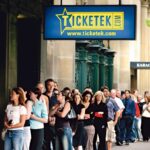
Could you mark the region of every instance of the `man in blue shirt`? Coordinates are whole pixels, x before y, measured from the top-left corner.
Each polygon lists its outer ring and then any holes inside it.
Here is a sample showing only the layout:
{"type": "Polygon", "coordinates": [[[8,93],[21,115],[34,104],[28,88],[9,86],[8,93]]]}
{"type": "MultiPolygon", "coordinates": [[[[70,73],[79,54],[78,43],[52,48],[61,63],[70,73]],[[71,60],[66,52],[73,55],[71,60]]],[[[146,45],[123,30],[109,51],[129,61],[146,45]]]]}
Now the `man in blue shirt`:
{"type": "Polygon", "coordinates": [[[131,99],[130,92],[129,90],[125,90],[125,99],[122,100],[125,107],[124,111],[123,111],[121,120],[120,121],[121,137],[121,141],[119,142],[123,143],[124,139],[126,141],[126,145],[129,145],[129,141],[131,140],[131,134],[133,121],[135,114],[135,102],[131,99]]]}
{"type": "Polygon", "coordinates": [[[112,143],[115,139],[115,126],[117,123],[119,115],[119,107],[115,101],[114,101],[112,97],[110,97],[110,93],[108,88],[109,87],[105,86],[100,90],[102,90],[106,99],[106,103],[108,110],[107,128],[106,134],[107,150],[111,150],[112,146],[112,143]]]}

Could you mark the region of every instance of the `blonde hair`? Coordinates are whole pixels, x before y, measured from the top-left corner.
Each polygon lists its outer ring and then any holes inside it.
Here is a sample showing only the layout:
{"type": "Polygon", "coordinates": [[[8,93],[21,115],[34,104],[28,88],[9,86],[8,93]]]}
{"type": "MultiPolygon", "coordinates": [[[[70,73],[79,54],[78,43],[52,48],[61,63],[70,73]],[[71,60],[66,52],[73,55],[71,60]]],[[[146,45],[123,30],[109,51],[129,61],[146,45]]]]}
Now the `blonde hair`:
{"type": "Polygon", "coordinates": [[[103,96],[102,97],[102,102],[105,103],[106,101],[105,97],[104,96],[103,92],[99,91],[97,91],[94,95],[93,99],[94,103],[96,101],[96,97],[99,95],[103,96]]]}

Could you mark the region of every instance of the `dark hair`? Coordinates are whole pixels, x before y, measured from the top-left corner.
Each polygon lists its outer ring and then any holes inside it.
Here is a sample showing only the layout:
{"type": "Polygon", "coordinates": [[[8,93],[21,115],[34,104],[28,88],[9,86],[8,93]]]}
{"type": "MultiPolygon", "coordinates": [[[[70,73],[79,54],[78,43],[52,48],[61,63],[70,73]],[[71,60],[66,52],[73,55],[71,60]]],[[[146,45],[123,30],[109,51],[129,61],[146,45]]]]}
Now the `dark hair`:
{"type": "Polygon", "coordinates": [[[89,91],[85,91],[84,93],[83,91],[82,97],[84,102],[84,100],[86,95],[89,94],[91,95],[90,102],[92,101],[93,94],[89,91]]]}
{"type": "Polygon", "coordinates": [[[125,91],[121,91],[121,97],[124,93],[125,95],[125,91]]]}
{"type": "Polygon", "coordinates": [[[72,90],[68,87],[65,87],[64,86],[63,91],[69,90],[70,91],[72,90]]]}
{"type": "Polygon", "coordinates": [[[47,84],[50,82],[54,82],[54,80],[50,78],[50,79],[45,80],[45,87],[47,90],[47,84]]]}
{"type": "Polygon", "coordinates": [[[106,88],[109,92],[109,90],[108,86],[105,85],[101,87],[101,90],[103,93],[106,88]]]}
{"type": "Polygon", "coordinates": [[[13,91],[17,94],[19,95],[19,104],[24,106],[25,104],[25,99],[24,92],[23,88],[19,87],[15,87],[17,88],[13,88],[12,91],[13,91]]]}
{"type": "Polygon", "coordinates": [[[42,94],[40,90],[41,89],[35,88],[31,89],[30,91],[37,95],[37,99],[39,100],[39,99],[42,94]]]}

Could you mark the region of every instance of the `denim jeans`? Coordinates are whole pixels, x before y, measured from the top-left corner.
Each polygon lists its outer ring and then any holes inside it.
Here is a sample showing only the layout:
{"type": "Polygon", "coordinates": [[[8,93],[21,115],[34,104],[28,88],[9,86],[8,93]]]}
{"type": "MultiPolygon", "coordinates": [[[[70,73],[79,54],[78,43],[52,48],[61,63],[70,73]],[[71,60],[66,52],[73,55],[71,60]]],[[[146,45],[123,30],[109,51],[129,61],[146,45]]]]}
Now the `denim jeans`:
{"type": "Polygon", "coordinates": [[[4,150],[22,150],[23,148],[23,138],[24,140],[23,135],[23,130],[8,130],[6,134],[4,145],[4,150]]]}
{"type": "Polygon", "coordinates": [[[23,149],[24,150],[29,150],[31,139],[31,132],[30,127],[24,127],[23,135],[24,135],[23,149]]]}
{"type": "Polygon", "coordinates": [[[55,142],[56,145],[55,146],[56,150],[72,150],[72,132],[71,128],[67,127],[62,127],[64,128],[60,128],[56,130],[56,144],[55,142]]]}
{"type": "Polygon", "coordinates": [[[121,142],[125,140],[127,142],[129,142],[131,138],[132,126],[134,117],[130,116],[123,116],[120,121],[120,127],[121,135],[120,133],[121,141],[121,142]]]}

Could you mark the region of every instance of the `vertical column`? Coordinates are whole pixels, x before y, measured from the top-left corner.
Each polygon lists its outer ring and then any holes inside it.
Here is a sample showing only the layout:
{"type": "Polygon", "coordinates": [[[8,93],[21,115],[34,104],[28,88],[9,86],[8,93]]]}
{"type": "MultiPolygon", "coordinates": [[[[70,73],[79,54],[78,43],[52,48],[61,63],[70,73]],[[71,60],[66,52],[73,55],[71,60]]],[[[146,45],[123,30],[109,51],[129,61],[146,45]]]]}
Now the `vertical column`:
{"type": "MultiPolygon", "coordinates": [[[[42,53],[41,51],[43,57],[41,57],[41,62],[45,63],[40,66],[44,68],[41,69],[41,77],[42,81],[46,79],[47,78],[52,78],[58,82],[59,86],[60,89],[66,86],[71,87],[69,88],[74,88],[75,84],[75,41],[73,40],[60,40],[54,41],[56,40],[50,41],[51,40],[44,42],[42,40],[42,53]]],[[[75,5],[77,1],[73,0],[62,0],[62,4],[65,5],[75,5]]],[[[54,0],[54,4],[56,5],[60,5],[61,0],[54,0]]]]}
{"type": "Polygon", "coordinates": [[[107,87],[108,85],[109,89],[112,89],[113,85],[113,63],[114,53],[116,52],[112,51],[108,51],[106,52],[107,62],[107,67],[106,65],[107,69],[106,67],[107,71],[107,76],[108,74],[107,79],[107,87]]]}
{"type": "Polygon", "coordinates": [[[100,51],[99,54],[99,88],[100,88],[105,85],[105,58],[103,52],[100,51]]]}
{"type": "Polygon", "coordinates": [[[15,86],[17,86],[17,37],[16,32],[17,34],[16,27],[17,20],[15,15],[10,14],[9,17],[9,27],[8,32],[9,30],[9,36],[8,38],[9,42],[8,57],[8,63],[7,67],[8,73],[8,80],[7,78],[8,82],[7,80],[8,84],[8,89],[10,89],[15,86]]]}
{"type": "MultiPolygon", "coordinates": [[[[146,21],[149,17],[148,15],[149,1],[147,0],[142,0],[141,15],[141,47],[140,60],[143,61],[149,61],[149,49],[150,51],[149,46],[149,28],[146,23],[146,21]]],[[[144,93],[145,90],[149,89],[150,82],[149,77],[150,75],[149,70],[148,70],[143,69],[139,70],[139,81],[138,79],[139,85],[138,83],[139,87],[139,91],[142,93],[144,93]]]]}
{"type": "Polygon", "coordinates": [[[99,58],[98,49],[100,48],[99,44],[95,43],[93,44],[88,45],[88,47],[89,53],[91,57],[91,63],[89,67],[90,67],[89,70],[90,79],[92,80],[88,81],[91,83],[89,83],[90,87],[94,90],[92,91],[95,92],[99,89],[99,58]]]}
{"type": "Polygon", "coordinates": [[[83,89],[87,86],[87,63],[88,51],[86,49],[86,45],[90,43],[87,41],[77,41],[76,44],[76,49],[78,56],[78,60],[76,60],[76,82],[79,87],[75,87],[78,88],[79,88],[79,89],[82,93],[83,89]]]}

